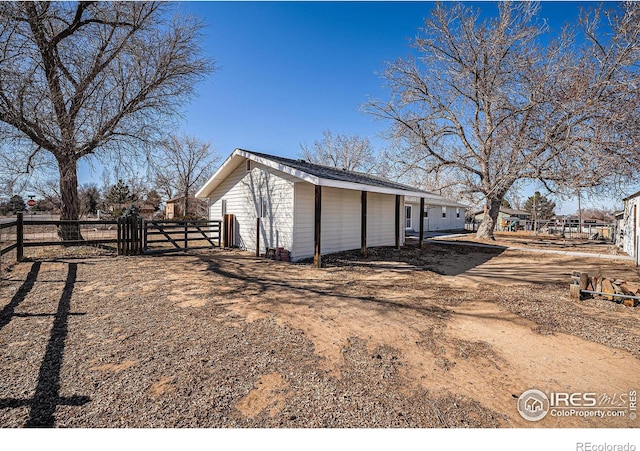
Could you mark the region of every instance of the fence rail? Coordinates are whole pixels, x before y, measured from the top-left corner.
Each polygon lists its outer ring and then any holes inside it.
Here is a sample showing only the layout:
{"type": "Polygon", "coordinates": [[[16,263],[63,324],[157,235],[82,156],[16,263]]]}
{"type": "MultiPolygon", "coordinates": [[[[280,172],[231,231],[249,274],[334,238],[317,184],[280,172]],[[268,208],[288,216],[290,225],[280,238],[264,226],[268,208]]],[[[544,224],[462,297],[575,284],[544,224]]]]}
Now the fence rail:
{"type": "Polygon", "coordinates": [[[118,240],[117,233],[117,221],[113,220],[43,220],[25,219],[23,213],[18,213],[15,220],[0,223],[0,257],[14,250],[16,251],[16,260],[21,261],[24,257],[24,248],[51,246],[101,246],[111,244],[117,244],[118,240]],[[58,233],[60,226],[72,226],[77,227],[76,239],[62,239],[58,233]]]}
{"type": "Polygon", "coordinates": [[[162,252],[221,246],[221,221],[197,220],[158,220],[144,221],[136,215],[122,217],[115,220],[40,220],[24,219],[23,213],[18,213],[15,220],[0,223],[0,257],[15,250],[17,262],[24,258],[24,249],[30,247],[55,246],[99,246],[113,244],[119,255],[135,255],[152,252],[162,252]],[[79,239],[62,239],[58,234],[60,226],[77,226],[79,239]]]}
{"type": "Polygon", "coordinates": [[[4,255],[18,248],[17,237],[17,233],[5,232],[5,229],[17,228],[17,219],[12,221],[3,223],[0,223],[0,256],[4,255]],[[11,244],[5,245],[7,241],[11,244]]]}
{"type": "Polygon", "coordinates": [[[144,252],[163,252],[192,249],[206,247],[221,247],[221,221],[199,220],[151,220],[143,222],[143,248],[144,252]]]}
{"type": "MultiPolygon", "coordinates": [[[[545,235],[560,237],[571,240],[596,240],[615,241],[616,228],[613,224],[603,223],[592,224],[586,223],[581,226],[577,224],[565,224],[549,221],[539,221],[537,224],[532,221],[526,221],[522,220],[514,230],[498,222],[494,231],[499,232],[512,232],[530,236],[545,235]]],[[[465,222],[465,229],[476,233],[482,221],[465,222]]]]}

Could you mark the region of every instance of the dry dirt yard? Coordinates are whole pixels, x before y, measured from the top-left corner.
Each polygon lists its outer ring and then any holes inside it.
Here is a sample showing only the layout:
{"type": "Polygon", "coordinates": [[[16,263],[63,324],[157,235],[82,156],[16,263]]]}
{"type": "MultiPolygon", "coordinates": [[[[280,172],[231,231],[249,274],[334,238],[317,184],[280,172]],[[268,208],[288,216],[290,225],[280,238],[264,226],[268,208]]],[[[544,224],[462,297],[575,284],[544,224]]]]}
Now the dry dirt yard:
{"type": "Polygon", "coordinates": [[[604,276],[640,280],[638,270],[629,262],[430,243],[423,249],[375,249],[363,260],[353,251],[325,258],[325,268],[263,260],[239,251],[216,250],[157,256],[36,259],[18,264],[3,276],[0,294],[0,421],[2,427],[467,427],[638,427],[638,420],[615,418],[547,418],[535,424],[523,420],[516,410],[517,397],[526,390],[620,393],[635,389],[640,368],[640,308],[629,308],[607,301],[573,301],[567,296],[571,270],[601,271],[604,276]]]}

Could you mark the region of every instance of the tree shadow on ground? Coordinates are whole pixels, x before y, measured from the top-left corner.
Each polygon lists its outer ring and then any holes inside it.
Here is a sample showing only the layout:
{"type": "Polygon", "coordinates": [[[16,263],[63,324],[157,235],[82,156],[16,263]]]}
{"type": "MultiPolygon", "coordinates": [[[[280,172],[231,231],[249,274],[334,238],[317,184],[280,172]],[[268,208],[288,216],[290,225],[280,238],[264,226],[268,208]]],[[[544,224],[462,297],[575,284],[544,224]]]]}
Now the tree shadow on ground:
{"type": "Polygon", "coordinates": [[[271,299],[270,294],[279,293],[287,293],[286,300],[282,296],[278,297],[277,303],[289,303],[297,305],[306,304],[312,306],[317,303],[317,299],[330,299],[351,300],[373,305],[383,309],[407,309],[430,316],[441,316],[449,313],[447,309],[434,305],[417,305],[410,302],[404,303],[391,300],[372,295],[360,295],[347,293],[334,283],[327,281],[319,281],[311,276],[307,278],[293,277],[282,277],[281,273],[270,272],[266,274],[258,265],[270,262],[252,257],[247,257],[236,254],[225,256],[218,254],[197,254],[198,260],[207,264],[207,270],[226,279],[235,284],[232,290],[225,290],[224,296],[228,298],[236,296],[263,296],[265,300],[271,299]]]}
{"type": "MultiPolygon", "coordinates": [[[[503,253],[508,248],[501,246],[472,246],[460,245],[452,246],[431,242],[424,242],[422,249],[417,244],[408,244],[399,249],[391,247],[368,248],[367,257],[363,257],[359,250],[348,251],[322,256],[323,267],[362,267],[376,269],[403,271],[414,271],[427,270],[441,275],[452,276],[458,275],[483,264],[503,253]]],[[[299,263],[306,264],[311,263],[310,259],[299,263]]]]}

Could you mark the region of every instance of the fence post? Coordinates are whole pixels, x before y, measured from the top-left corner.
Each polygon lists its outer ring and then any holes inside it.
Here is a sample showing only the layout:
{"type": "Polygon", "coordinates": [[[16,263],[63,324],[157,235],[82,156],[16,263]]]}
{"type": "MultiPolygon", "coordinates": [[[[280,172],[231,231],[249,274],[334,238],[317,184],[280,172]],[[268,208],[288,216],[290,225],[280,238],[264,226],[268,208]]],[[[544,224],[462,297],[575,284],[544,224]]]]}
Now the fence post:
{"type": "Polygon", "coordinates": [[[123,232],[124,230],[124,255],[130,255],[130,243],[131,245],[130,238],[130,222],[129,218],[125,217],[126,218],[123,218],[124,227],[123,232]]]}
{"type": "Polygon", "coordinates": [[[185,250],[188,249],[188,222],[185,218],[184,227],[184,248],[185,250]]]}
{"type": "Polygon", "coordinates": [[[141,253],[142,253],[146,252],[148,247],[147,242],[148,237],[147,235],[147,231],[146,220],[145,220],[141,218],[141,224],[142,246],[141,253]]]}
{"type": "Polygon", "coordinates": [[[227,248],[231,247],[231,244],[229,239],[230,235],[230,221],[231,215],[227,214],[226,213],[223,217],[222,234],[222,242],[221,244],[223,248],[227,248]]]}
{"type": "Polygon", "coordinates": [[[122,255],[122,235],[121,218],[117,218],[117,255],[122,255]]]}
{"type": "Polygon", "coordinates": [[[17,262],[21,262],[24,257],[24,231],[23,212],[17,212],[16,232],[17,236],[16,243],[17,241],[16,256],[17,262]]]}
{"type": "Polygon", "coordinates": [[[132,238],[132,255],[136,255],[138,254],[139,246],[138,221],[138,217],[134,215],[133,214],[131,218],[132,238]]]}

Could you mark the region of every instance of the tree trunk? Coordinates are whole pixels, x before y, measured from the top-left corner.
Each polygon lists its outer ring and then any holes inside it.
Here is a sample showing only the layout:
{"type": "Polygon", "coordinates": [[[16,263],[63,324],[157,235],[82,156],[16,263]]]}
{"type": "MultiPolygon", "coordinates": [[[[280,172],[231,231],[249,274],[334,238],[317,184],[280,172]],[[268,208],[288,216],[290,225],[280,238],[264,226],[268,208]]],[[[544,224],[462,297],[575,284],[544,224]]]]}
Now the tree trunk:
{"type": "Polygon", "coordinates": [[[501,198],[489,197],[486,201],[486,209],[483,220],[478,229],[477,234],[477,238],[495,240],[493,232],[496,225],[502,200],[501,198]]]}
{"type": "MultiPolygon", "coordinates": [[[[63,222],[69,220],[76,221],[79,219],[79,204],[78,191],[77,168],[77,161],[73,159],[58,159],[60,179],[61,211],[60,218],[63,222]]],[[[63,241],[82,240],[79,223],[61,224],[58,229],[58,234],[63,241]]]]}
{"type": "Polygon", "coordinates": [[[185,190],[184,195],[184,208],[183,215],[185,218],[188,217],[188,210],[189,206],[188,197],[189,193],[188,190],[185,190]]]}

